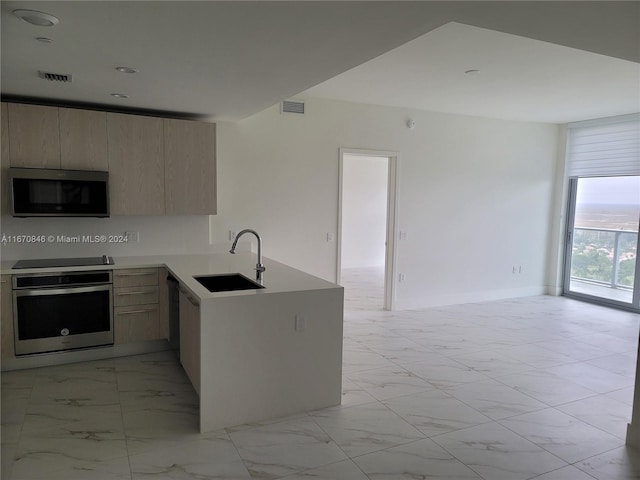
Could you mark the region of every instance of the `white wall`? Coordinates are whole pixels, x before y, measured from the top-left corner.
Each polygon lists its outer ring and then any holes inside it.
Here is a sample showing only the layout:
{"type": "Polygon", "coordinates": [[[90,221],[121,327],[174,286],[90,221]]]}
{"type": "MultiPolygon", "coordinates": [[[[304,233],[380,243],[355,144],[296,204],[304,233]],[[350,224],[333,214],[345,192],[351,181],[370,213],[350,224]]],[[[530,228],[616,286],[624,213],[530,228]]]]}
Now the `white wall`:
{"type": "Polygon", "coordinates": [[[343,158],[342,185],[342,225],[341,268],[358,268],[383,266],[385,262],[385,251],[387,210],[388,158],[350,155],[345,154],[343,158]]]}
{"type": "Polygon", "coordinates": [[[410,308],[544,293],[547,286],[550,245],[554,244],[552,231],[554,190],[558,152],[559,126],[506,121],[325,100],[308,99],[306,116],[281,115],[277,105],[238,123],[218,123],[218,215],[213,217],[113,217],[109,219],[17,219],[2,216],[2,234],[45,234],[49,235],[118,234],[128,230],[140,231],[139,244],[86,244],[6,245],[0,250],[3,259],[111,254],[116,256],[210,251],[209,234],[214,243],[229,246],[228,231],[247,227],[258,229],[264,240],[265,255],[329,280],[336,280],[337,245],[326,241],[326,232],[338,233],[339,148],[369,149],[399,152],[398,228],[408,233],[408,239],[397,243],[397,273],[404,273],[406,281],[396,285],[396,308],[410,308]],[[417,122],[413,130],[405,126],[409,116],[417,122]],[[512,265],[523,266],[522,274],[512,274],[512,265]]]}
{"type": "Polygon", "coordinates": [[[397,243],[397,272],[405,274],[405,282],[396,286],[396,308],[409,308],[539,294],[546,292],[559,132],[557,125],[514,122],[316,99],[308,99],[306,116],[281,115],[277,105],[236,124],[218,124],[219,216],[211,217],[212,239],[228,242],[228,229],[255,228],[263,235],[265,255],[327,279],[336,279],[336,244],[326,242],[326,232],[337,233],[339,147],[400,152],[398,215],[399,228],[408,233],[408,239],[397,243]],[[409,116],[417,122],[413,130],[405,126],[409,116]],[[512,274],[512,266],[522,266],[522,273],[512,274]]]}
{"type": "Polygon", "coordinates": [[[3,216],[0,226],[3,235],[44,235],[48,236],[121,235],[126,231],[139,231],[139,243],[60,243],[56,241],[44,243],[25,243],[19,244],[11,243],[1,246],[0,254],[3,261],[27,258],[46,258],[94,256],[106,254],[117,256],[192,253],[204,253],[214,248],[209,245],[209,224],[207,216],[122,216],[106,218],[14,218],[10,216],[3,216]]]}

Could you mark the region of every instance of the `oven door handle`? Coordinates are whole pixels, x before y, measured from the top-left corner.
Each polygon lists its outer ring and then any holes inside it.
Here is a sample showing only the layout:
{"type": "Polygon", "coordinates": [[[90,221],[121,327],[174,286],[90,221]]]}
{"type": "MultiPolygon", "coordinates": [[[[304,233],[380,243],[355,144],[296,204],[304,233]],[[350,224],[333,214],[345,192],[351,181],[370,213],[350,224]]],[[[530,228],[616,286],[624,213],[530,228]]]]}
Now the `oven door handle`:
{"type": "Polygon", "coordinates": [[[104,284],[106,285],[101,285],[82,287],[58,288],[42,288],[34,289],[14,290],[15,297],[26,296],[62,295],[105,291],[109,291],[113,288],[111,284],[104,284]]]}

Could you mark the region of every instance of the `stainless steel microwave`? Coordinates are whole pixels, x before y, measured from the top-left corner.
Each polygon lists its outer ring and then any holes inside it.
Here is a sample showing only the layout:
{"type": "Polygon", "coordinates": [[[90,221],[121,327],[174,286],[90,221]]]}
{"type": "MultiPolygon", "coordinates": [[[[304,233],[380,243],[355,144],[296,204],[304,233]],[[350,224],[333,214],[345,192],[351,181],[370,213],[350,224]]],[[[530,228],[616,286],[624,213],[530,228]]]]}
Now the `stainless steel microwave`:
{"type": "Polygon", "coordinates": [[[98,171],[65,170],[49,169],[20,168],[8,168],[11,193],[11,214],[16,217],[109,217],[109,191],[108,172],[98,171]]]}

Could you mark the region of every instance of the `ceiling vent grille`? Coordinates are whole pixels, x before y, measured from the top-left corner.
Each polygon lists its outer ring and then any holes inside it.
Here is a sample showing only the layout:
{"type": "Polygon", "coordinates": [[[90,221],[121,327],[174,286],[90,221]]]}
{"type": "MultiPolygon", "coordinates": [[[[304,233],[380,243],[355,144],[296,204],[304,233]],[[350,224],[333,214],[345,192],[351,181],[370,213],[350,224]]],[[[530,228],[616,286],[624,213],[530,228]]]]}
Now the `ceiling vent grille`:
{"type": "Polygon", "coordinates": [[[72,74],[64,74],[48,72],[40,71],[39,70],[38,74],[40,78],[50,81],[54,81],[66,83],[72,82],[72,74]]]}
{"type": "Polygon", "coordinates": [[[305,104],[303,101],[291,100],[286,100],[281,102],[281,113],[305,114],[305,104]]]}

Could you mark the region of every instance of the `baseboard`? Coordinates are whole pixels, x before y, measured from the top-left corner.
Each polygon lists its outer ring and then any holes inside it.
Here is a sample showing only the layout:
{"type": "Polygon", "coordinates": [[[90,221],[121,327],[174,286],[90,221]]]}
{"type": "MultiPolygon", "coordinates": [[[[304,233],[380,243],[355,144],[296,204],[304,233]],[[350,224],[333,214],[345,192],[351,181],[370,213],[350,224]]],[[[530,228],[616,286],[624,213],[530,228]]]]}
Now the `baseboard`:
{"type": "Polygon", "coordinates": [[[561,296],[563,291],[562,287],[552,286],[547,286],[546,289],[546,293],[547,295],[556,296],[561,296]]]}
{"type": "Polygon", "coordinates": [[[496,290],[477,292],[461,292],[453,294],[434,295],[434,296],[425,295],[415,299],[397,299],[395,305],[395,310],[407,310],[436,307],[490,301],[502,300],[516,298],[538,296],[547,294],[547,287],[542,286],[538,287],[532,287],[513,289],[496,290]]]}

